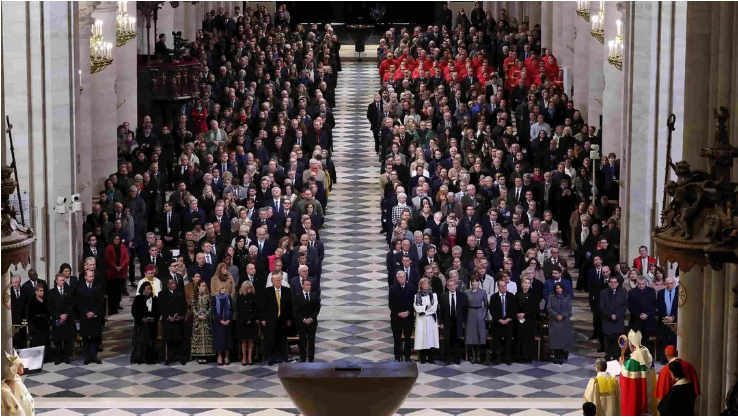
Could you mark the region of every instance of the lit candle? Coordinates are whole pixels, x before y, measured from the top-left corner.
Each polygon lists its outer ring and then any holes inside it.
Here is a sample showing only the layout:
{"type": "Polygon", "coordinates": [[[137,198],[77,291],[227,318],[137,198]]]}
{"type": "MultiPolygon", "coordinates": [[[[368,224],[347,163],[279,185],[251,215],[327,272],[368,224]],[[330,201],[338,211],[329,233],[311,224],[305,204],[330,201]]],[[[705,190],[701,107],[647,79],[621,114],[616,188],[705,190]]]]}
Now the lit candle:
{"type": "Polygon", "coordinates": [[[614,54],[614,49],[615,41],[611,40],[608,42],[609,52],[608,56],[613,56],[614,54]]]}
{"type": "Polygon", "coordinates": [[[600,5],[600,9],[598,10],[604,11],[605,9],[604,5],[604,1],[600,0],[599,5],[600,5]]]}
{"type": "Polygon", "coordinates": [[[591,17],[592,30],[596,30],[597,26],[597,24],[598,16],[596,15],[591,17]]]}
{"type": "Polygon", "coordinates": [[[621,30],[622,22],[619,18],[617,21],[616,19],[616,28],[617,36],[621,36],[621,30]]]}
{"type": "Polygon", "coordinates": [[[82,83],[82,71],[80,70],[78,70],[79,80],[79,84],[81,87],[82,83]]]}

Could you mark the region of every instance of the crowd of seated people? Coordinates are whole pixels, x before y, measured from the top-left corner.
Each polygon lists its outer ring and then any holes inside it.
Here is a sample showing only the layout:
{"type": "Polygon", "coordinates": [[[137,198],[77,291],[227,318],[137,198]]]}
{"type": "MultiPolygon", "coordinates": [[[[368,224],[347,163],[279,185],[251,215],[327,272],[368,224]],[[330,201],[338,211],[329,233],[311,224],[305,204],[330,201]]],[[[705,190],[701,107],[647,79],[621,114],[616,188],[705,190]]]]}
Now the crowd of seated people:
{"type": "MultiPolygon", "coordinates": [[[[657,312],[657,293],[640,289],[640,276],[648,289],[667,283],[654,258],[637,259],[632,267],[620,263],[619,159],[612,151],[598,160],[589,158],[592,145],[603,146],[596,126],[588,125],[563,89],[562,74],[553,51],[540,43],[540,26],[508,19],[503,8],[497,20],[476,1],[471,21],[461,8],[455,26],[444,25],[387,31],[379,46],[381,86],[366,109],[380,162],[381,233],[386,234],[389,300],[396,361],[409,361],[412,348],[419,350],[420,362],[434,361],[430,350],[443,346],[446,363],[459,362],[458,345],[463,337],[470,360],[479,363],[490,334],[492,362],[531,361],[535,337],[547,334],[547,347],[554,363],[564,361],[572,344],[572,300],[575,290],[589,293],[595,328],[592,338],[600,340],[600,350],[614,356],[612,336],[623,331],[626,313],[630,314],[629,326],[654,333],[664,321],[673,321],[672,306],[657,312]],[[616,278],[617,300],[610,300],[608,277],[616,278]],[[634,277],[630,292],[623,284],[629,274],[634,277]],[[433,319],[439,330],[430,331],[429,318],[433,319]],[[578,273],[575,287],[570,270],[578,273]]],[[[658,293],[659,306],[673,293],[658,293]]],[[[674,336],[668,329],[663,332],[666,339],[674,336]]]]}
{"type": "Polygon", "coordinates": [[[24,331],[15,338],[18,346],[53,345],[56,363],[70,361],[72,347],[80,334],[85,345],[85,362],[97,362],[106,317],[120,313],[134,318],[132,363],[151,363],[166,355],[166,363],[215,360],[226,365],[239,354],[243,365],[255,360],[254,341],[263,337],[269,364],[286,360],[285,336],[299,334],[300,358],[314,359],[314,338],[320,304],[321,263],[326,251],[320,237],[332,185],[338,180],[332,160],[335,94],[339,68],[337,40],[329,24],[322,29],[291,24],[283,5],[273,18],[262,5],[243,13],[235,6],[232,16],[221,8],[208,14],[188,52],[199,62],[197,97],[183,106],[177,120],[155,124],[146,115],[136,130],[126,121],[118,127],[118,171],[109,175],[85,223],[84,261],[78,278],[71,273],[79,267],[65,265],[47,287],[34,270],[13,303],[14,321],[24,331]],[[133,297],[132,312],[123,312],[122,296],[133,297]]]}

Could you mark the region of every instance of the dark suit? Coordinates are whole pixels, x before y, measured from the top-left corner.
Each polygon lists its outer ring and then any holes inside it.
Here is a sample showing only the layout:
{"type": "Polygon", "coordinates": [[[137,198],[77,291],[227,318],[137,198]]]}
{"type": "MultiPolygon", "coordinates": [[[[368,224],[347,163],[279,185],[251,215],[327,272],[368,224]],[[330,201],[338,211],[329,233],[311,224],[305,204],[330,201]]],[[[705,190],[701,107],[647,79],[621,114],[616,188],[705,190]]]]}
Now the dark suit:
{"type": "Polygon", "coordinates": [[[675,328],[673,329],[669,326],[663,323],[663,318],[669,316],[673,317],[673,322],[674,324],[678,323],[679,285],[672,290],[672,298],[671,309],[667,309],[666,300],[668,293],[669,292],[665,289],[660,290],[657,295],[656,304],[658,319],[659,347],[665,347],[669,345],[676,345],[676,340],[675,328]]]}
{"type": "Polygon", "coordinates": [[[154,266],[157,270],[155,273],[155,277],[160,277],[168,272],[168,267],[167,262],[162,255],[157,255],[155,260],[155,264],[153,264],[152,258],[150,254],[143,256],[139,256],[140,269],[141,277],[145,276],[145,268],[150,265],[154,265],[154,266]]]}
{"type": "Polygon", "coordinates": [[[600,296],[600,309],[602,316],[602,325],[604,336],[604,340],[606,359],[619,358],[617,338],[625,332],[624,316],[628,305],[628,294],[624,289],[619,287],[613,292],[609,287],[601,291],[600,296]],[[612,319],[612,315],[615,315],[615,320],[612,319]]]}
{"type": "Polygon", "coordinates": [[[13,346],[16,348],[21,349],[26,347],[26,328],[20,326],[25,318],[26,320],[26,310],[27,308],[25,299],[21,287],[17,289],[9,288],[10,297],[12,320],[13,327],[19,330],[13,334],[13,346]]]}
{"type": "Polygon", "coordinates": [[[263,330],[265,347],[269,356],[270,362],[279,361],[286,361],[287,355],[286,333],[289,326],[288,323],[292,318],[292,293],[285,287],[280,287],[280,304],[277,303],[276,294],[276,290],[274,286],[266,288],[264,292],[264,296],[261,302],[262,321],[266,322],[263,330]]]}
{"type": "Polygon", "coordinates": [[[210,286],[211,280],[215,272],[215,267],[211,264],[204,263],[202,267],[197,264],[193,265],[188,268],[188,276],[193,277],[195,273],[200,273],[202,280],[210,286]]]}
{"type": "Polygon", "coordinates": [[[497,360],[502,361],[509,362],[511,354],[514,325],[512,321],[504,325],[499,323],[498,320],[511,319],[515,320],[518,308],[518,303],[513,294],[506,291],[504,298],[504,310],[503,307],[503,299],[500,293],[495,293],[490,297],[489,310],[493,320],[492,332],[493,340],[493,349],[498,357],[497,360]],[[502,359],[500,359],[500,352],[502,351],[502,359]],[[502,344],[504,347],[501,351],[502,344]],[[504,338],[504,345],[502,342],[504,338]]]}
{"type": "Polygon", "coordinates": [[[413,305],[416,288],[412,285],[406,282],[404,288],[397,283],[393,284],[389,292],[389,306],[391,313],[391,327],[393,335],[394,345],[394,354],[395,360],[400,360],[403,356],[406,361],[410,359],[412,344],[412,334],[414,326],[413,305]],[[408,312],[408,316],[404,319],[397,315],[403,312],[408,312]],[[404,348],[401,340],[404,335],[404,348]]]}
{"type": "Polygon", "coordinates": [[[170,289],[166,288],[158,294],[158,303],[162,326],[162,339],[165,341],[167,349],[167,363],[178,360],[184,363],[186,359],[184,356],[183,345],[185,340],[184,325],[184,320],[188,307],[184,291],[177,288],[172,292],[170,289]]]}
{"type": "Polygon", "coordinates": [[[101,286],[93,282],[92,287],[88,287],[87,283],[83,282],[78,285],[76,296],[76,304],[79,316],[80,328],[80,332],[83,338],[84,353],[86,361],[97,361],[97,355],[99,347],[102,341],[102,335],[105,316],[104,297],[104,293],[101,286]],[[86,316],[90,312],[94,315],[91,319],[86,316]]]}
{"type": "Polygon", "coordinates": [[[306,300],[304,291],[301,291],[293,297],[294,317],[298,332],[299,338],[300,361],[305,362],[306,358],[313,363],[315,352],[315,336],[318,323],[317,318],[321,307],[321,303],[318,294],[311,292],[309,294],[309,300],[306,300]],[[302,321],[310,317],[314,321],[307,325],[302,321]],[[306,348],[308,352],[306,356],[306,348]]]}
{"type": "Polygon", "coordinates": [[[164,243],[167,247],[177,247],[179,242],[181,229],[182,229],[181,220],[179,214],[175,213],[170,214],[172,219],[168,220],[167,213],[163,213],[160,218],[159,227],[164,243]],[[165,238],[169,237],[173,238],[168,242],[165,238]]]}
{"type": "Polygon", "coordinates": [[[600,347],[604,347],[604,340],[602,326],[602,313],[600,309],[600,300],[602,293],[602,291],[608,289],[608,285],[602,276],[601,271],[599,277],[596,270],[593,266],[588,272],[588,276],[587,279],[589,283],[588,294],[589,292],[589,304],[593,319],[593,336],[597,337],[600,343],[600,347]]]}
{"type": "Polygon", "coordinates": [[[468,301],[466,293],[457,291],[455,293],[455,311],[451,311],[450,294],[447,290],[439,298],[440,309],[438,311],[438,324],[444,327],[439,331],[444,338],[443,342],[444,346],[444,356],[446,361],[458,362],[459,358],[461,343],[461,339],[464,335],[464,327],[468,312],[468,301]]]}
{"type": "Polygon", "coordinates": [[[63,289],[63,294],[60,294],[58,287],[55,285],[48,293],[47,303],[52,322],[52,331],[57,351],[57,362],[66,361],[70,361],[72,353],[72,346],[77,333],[74,317],[75,304],[74,295],[69,286],[65,285],[63,289]],[[67,315],[67,319],[60,323],[61,315],[67,315]]]}
{"type": "Polygon", "coordinates": [[[649,342],[649,336],[655,331],[656,325],[657,299],[656,291],[650,287],[646,287],[642,290],[637,288],[633,289],[628,292],[628,309],[630,313],[629,328],[635,331],[640,331],[642,335],[642,339],[645,344],[649,342]],[[644,320],[639,319],[641,314],[646,314],[647,318],[644,320]]]}

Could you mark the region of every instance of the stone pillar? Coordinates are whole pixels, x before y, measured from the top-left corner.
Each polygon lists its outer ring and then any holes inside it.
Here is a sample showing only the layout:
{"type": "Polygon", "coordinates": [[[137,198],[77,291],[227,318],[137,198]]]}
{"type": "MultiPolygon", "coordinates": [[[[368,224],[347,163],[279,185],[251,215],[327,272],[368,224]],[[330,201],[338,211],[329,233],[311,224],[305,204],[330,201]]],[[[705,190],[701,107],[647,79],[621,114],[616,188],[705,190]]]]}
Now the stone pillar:
{"type": "Polygon", "coordinates": [[[541,24],[542,4],[544,2],[538,1],[527,2],[528,8],[527,12],[530,19],[531,27],[531,31],[536,24],[541,24]]]}
{"type": "MultiPolygon", "coordinates": [[[[92,209],[92,199],[100,191],[93,188],[97,174],[93,178],[92,161],[92,104],[93,100],[92,91],[92,82],[90,58],[90,45],[91,29],[93,22],[92,16],[93,8],[93,1],[79,2],[78,37],[79,41],[77,46],[78,54],[78,72],[76,76],[77,87],[77,115],[76,119],[77,137],[78,182],[79,191],[85,213],[90,213],[92,209]]],[[[129,43],[133,43],[135,49],[135,39],[129,43]]]]}
{"type": "Polygon", "coordinates": [[[75,102],[77,98],[75,51],[76,4],[68,2],[32,2],[24,3],[3,4],[2,25],[3,61],[2,93],[5,105],[2,117],[9,116],[13,125],[13,137],[21,191],[30,204],[28,224],[36,231],[38,239],[31,252],[31,263],[42,276],[50,277],[62,262],[72,262],[75,250],[69,246],[69,236],[75,232],[66,215],[56,215],[52,210],[58,195],[69,199],[77,190],[76,184],[77,166],[75,135],[75,102]]]}
{"type": "Polygon", "coordinates": [[[200,5],[194,5],[189,2],[185,2],[180,6],[183,8],[184,16],[184,21],[183,36],[187,39],[191,41],[195,39],[197,30],[201,28],[202,20],[204,20],[203,14],[197,12],[201,9],[200,5]]]}
{"type": "MultiPolygon", "coordinates": [[[[602,136],[603,140],[602,155],[613,152],[620,157],[623,139],[622,112],[623,88],[623,72],[607,62],[608,52],[608,42],[615,39],[616,31],[616,20],[624,21],[622,13],[618,10],[615,2],[609,1],[605,3],[605,43],[603,47],[603,64],[604,85],[602,111],[603,116],[602,136]]],[[[621,29],[625,26],[623,22],[621,29]]]]}
{"type": "MultiPolygon", "coordinates": [[[[93,179],[93,190],[102,190],[105,178],[112,173],[117,172],[117,128],[119,124],[116,103],[117,98],[116,89],[117,67],[122,60],[129,59],[129,57],[119,58],[118,49],[113,47],[113,61],[111,65],[101,71],[91,75],[92,85],[90,91],[90,95],[92,99],[92,110],[91,114],[92,122],[92,172],[96,174],[93,179]]],[[[94,9],[93,18],[103,20],[103,35],[106,42],[115,43],[115,26],[117,7],[117,2],[102,2],[94,9]]]]}
{"type": "MultiPolygon", "coordinates": [[[[116,53],[118,60],[116,64],[117,70],[116,88],[117,100],[117,119],[118,125],[128,121],[132,129],[138,126],[137,61],[137,54],[136,39],[133,39],[121,47],[118,47],[116,53]]],[[[135,9],[136,2],[132,1],[127,1],[129,14],[135,9]]]]}
{"type": "Polygon", "coordinates": [[[160,34],[166,34],[166,44],[169,49],[173,49],[174,45],[173,40],[172,31],[179,30],[174,25],[174,21],[175,11],[168,2],[165,2],[158,11],[158,18],[156,27],[157,31],[154,35],[153,28],[153,21],[152,26],[151,49],[153,54],[155,44],[158,40],[160,34]]]}
{"type": "Polygon", "coordinates": [[[551,48],[555,54],[554,43],[556,42],[553,31],[554,29],[554,8],[558,8],[560,3],[544,1],[541,4],[541,46],[547,48],[551,48]]]}
{"type": "Polygon", "coordinates": [[[558,21],[561,28],[559,32],[555,33],[554,36],[560,36],[560,50],[557,54],[559,58],[559,64],[571,68],[574,64],[575,40],[576,29],[576,21],[582,19],[576,13],[576,2],[570,1],[562,2],[561,9],[562,11],[560,20],[558,21]]]}
{"type": "Polygon", "coordinates": [[[573,98],[575,107],[579,110],[586,123],[590,123],[588,108],[590,59],[589,58],[589,47],[592,40],[590,33],[591,24],[578,16],[575,20],[575,32],[574,47],[575,51],[574,55],[573,66],[574,87],[573,98]]]}
{"type": "MultiPolygon", "coordinates": [[[[600,121],[600,116],[602,115],[603,103],[604,81],[603,66],[605,57],[603,45],[589,33],[587,33],[589,46],[589,89],[587,99],[587,105],[589,116],[588,123],[597,127],[599,131],[602,127],[600,121]]],[[[594,16],[598,14],[600,10],[600,1],[591,1],[591,15],[594,16]]],[[[605,15],[606,19],[609,16],[605,15]]]]}

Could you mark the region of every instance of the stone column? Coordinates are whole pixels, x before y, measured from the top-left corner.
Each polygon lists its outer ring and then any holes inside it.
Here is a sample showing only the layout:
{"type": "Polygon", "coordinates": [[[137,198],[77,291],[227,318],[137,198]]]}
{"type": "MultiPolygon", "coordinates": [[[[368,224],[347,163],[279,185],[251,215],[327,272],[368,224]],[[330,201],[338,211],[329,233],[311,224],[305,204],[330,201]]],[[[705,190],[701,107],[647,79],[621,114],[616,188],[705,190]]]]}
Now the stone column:
{"type": "Polygon", "coordinates": [[[556,42],[553,31],[554,29],[554,8],[558,8],[560,3],[544,1],[541,4],[541,46],[547,48],[552,48],[555,54],[554,43],[556,42]]]}
{"type": "Polygon", "coordinates": [[[576,21],[582,19],[576,13],[576,2],[571,1],[562,2],[562,14],[559,23],[562,29],[554,36],[560,36],[560,49],[562,50],[557,53],[557,57],[559,57],[559,65],[561,66],[570,67],[574,66],[575,36],[576,21]]]}
{"type": "Polygon", "coordinates": [[[201,27],[202,21],[204,18],[202,14],[198,12],[200,5],[194,5],[189,2],[185,2],[179,7],[183,7],[184,17],[184,23],[183,36],[187,39],[191,41],[195,39],[197,30],[201,27]]]}
{"type": "MultiPolygon", "coordinates": [[[[133,39],[121,47],[118,47],[116,53],[118,60],[116,64],[117,70],[116,88],[117,100],[117,122],[121,124],[128,121],[132,129],[138,126],[138,105],[137,100],[138,96],[137,85],[137,46],[136,39],[133,39]]],[[[128,13],[131,14],[135,9],[136,3],[133,1],[128,1],[128,13]]]]}
{"type": "Polygon", "coordinates": [[[32,2],[24,3],[3,4],[2,24],[3,64],[2,92],[5,105],[2,117],[9,116],[14,127],[13,136],[21,191],[30,204],[28,224],[36,231],[38,240],[31,253],[31,262],[41,275],[50,277],[62,262],[72,262],[75,250],[69,246],[69,234],[75,232],[66,215],[56,215],[52,209],[58,195],[69,199],[76,190],[77,165],[75,137],[75,103],[77,91],[74,79],[77,71],[74,59],[76,45],[74,31],[77,17],[75,5],[68,2],[32,2]]]}
{"type": "MultiPolygon", "coordinates": [[[[102,190],[105,178],[112,173],[117,172],[117,128],[119,124],[116,103],[117,98],[116,89],[117,66],[121,65],[120,61],[131,58],[119,58],[118,49],[113,47],[113,61],[111,65],[101,71],[91,75],[92,85],[89,93],[92,98],[92,111],[91,115],[92,121],[92,171],[95,175],[93,182],[93,190],[102,190]]],[[[103,20],[103,34],[105,41],[115,44],[115,27],[117,7],[117,2],[102,2],[94,9],[93,18],[103,20]]]]}
{"type": "Polygon", "coordinates": [[[530,18],[531,25],[530,30],[537,24],[541,25],[542,1],[533,1],[527,3],[528,7],[527,13],[530,18]]]}
{"type": "Polygon", "coordinates": [[[575,108],[579,109],[582,116],[587,123],[590,123],[588,108],[589,82],[590,61],[589,56],[589,46],[592,39],[590,34],[591,24],[578,16],[575,20],[575,32],[574,47],[575,51],[574,55],[573,66],[574,88],[573,97],[575,108]]]}
{"type": "MultiPolygon", "coordinates": [[[[619,18],[623,22],[623,15],[617,8],[616,3],[612,1],[605,2],[605,14],[605,43],[603,47],[603,66],[604,84],[602,112],[603,116],[602,136],[603,140],[602,154],[605,155],[610,152],[614,152],[619,158],[621,155],[621,147],[623,142],[622,109],[623,92],[622,88],[623,80],[623,72],[607,62],[608,52],[608,42],[615,39],[616,31],[616,22],[619,18]]],[[[621,26],[621,31],[624,26],[624,22],[621,26]]]]}
{"type": "MultiPolygon", "coordinates": [[[[588,32],[584,35],[588,42],[589,74],[589,88],[587,98],[587,105],[589,116],[588,123],[601,129],[600,118],[602,114],[603,104],[604,78],[603,69],[604,52],[603,45],[588,32]]],[[[591,16],[599,15],[600,7],[600,1],[591,1],[591,16]]],[[[609,17],[605,15],[606,20],[609,17]]]]}
{"type": "MultiPolygon", "coordinates": [[[[98,190],[93,190],[96,174],[93,178],[92,161],[92,104],[93,100],[92,91],[92,82],[90,58],[90,45],[91,29],[93,22],[92,16],[93,8],[93,1],[79,2],[78,37],[79,41],[77,46],[78,54],[78,72],[76,76],[77,87],[77,115],[76,119],[77,133],[77,158],[79,162],[78,171],[78,184],[85,213],[90,213],[92,209],[92,198],[97,195],[98,190]]],[[[135,40],[130,43],[135,43],[135,40]]]]}

